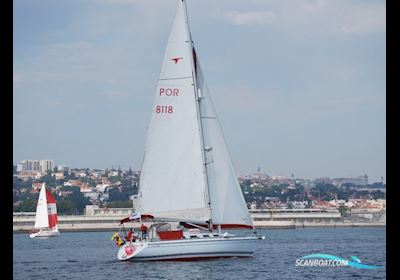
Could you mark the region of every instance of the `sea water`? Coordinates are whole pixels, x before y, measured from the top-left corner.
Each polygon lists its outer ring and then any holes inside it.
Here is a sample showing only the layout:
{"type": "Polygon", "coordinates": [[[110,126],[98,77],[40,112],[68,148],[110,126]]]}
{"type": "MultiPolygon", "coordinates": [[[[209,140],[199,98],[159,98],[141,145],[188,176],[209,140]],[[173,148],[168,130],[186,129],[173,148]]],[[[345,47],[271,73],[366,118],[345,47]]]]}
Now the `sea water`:
{"type": "Polygon", "coordinates": [[[266,236],[265,240],[258,241],[257,249],[253,258],[216,259],[204,261],[179,262],[175,261],[135,262],[121,262],[116,259],[117,249],[114,241],[109,240],[114,232],[76,232],[72,233],[62,232],[59,237],[44,239],[30,239],[28,234],[13,234],[13,279],[17,280],[21,279],[82,279],[86,280],[99,279],[227,279],[386,279],[386,227],[350,228],[320,228],[260,230],[259,234],[266,236]],[[351,260],[350,256],[355,256],[364,264],[385,267],[369,270],[350,267],[306,266],[296,266],[296,260],[304,256],[317,253],[332,255],[346,259],[351,260]]]}

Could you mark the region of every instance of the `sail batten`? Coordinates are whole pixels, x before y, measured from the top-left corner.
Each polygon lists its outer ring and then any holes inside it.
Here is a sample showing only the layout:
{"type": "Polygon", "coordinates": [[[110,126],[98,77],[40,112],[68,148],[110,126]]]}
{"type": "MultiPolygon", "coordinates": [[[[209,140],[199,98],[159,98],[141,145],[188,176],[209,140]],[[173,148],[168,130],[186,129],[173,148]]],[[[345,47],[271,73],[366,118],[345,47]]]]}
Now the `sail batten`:
{"type": "Polygon", "coordinates": [[[193,77],[191,76],[189,77],[183,77],[169,78],[160,78],[159,81],[172,80],[187,79],[192,79],[193,77]]]}

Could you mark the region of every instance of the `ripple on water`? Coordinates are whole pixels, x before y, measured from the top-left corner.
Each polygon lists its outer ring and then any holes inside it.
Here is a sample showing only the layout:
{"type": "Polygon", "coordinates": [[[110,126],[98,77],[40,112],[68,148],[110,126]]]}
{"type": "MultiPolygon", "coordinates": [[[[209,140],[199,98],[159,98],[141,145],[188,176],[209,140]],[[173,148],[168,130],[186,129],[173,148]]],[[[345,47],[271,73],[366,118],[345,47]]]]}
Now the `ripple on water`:
{"type": "Polygon", "coordinates": [[[385,228],[327,228],[308,229],[259,231],[268,237],[264,240],[259,242],[255,257],[243,259],[239,258],[192,262],[144,262],[138,263],[117,261],[116,256],[117,251],[114,244],[110,240],[111,232],[62,233],[58,238],[37,241],[23,235],[14,235],[14,280],[31,279],[72,279],[76,280],[101,279],[174,279],[178,280],[199,279],[261,279],[265,280],[272,279],[355,279],[359,278],[368,279],[386,279],[386,269],[368,270],[357,270],[353,268],[311,267],[296,267],[295,262],[298,258],[313,253],[322,253],[334,255],[348,259],[352,255],[356,256],[364,263],[372,265],[386,265],[386,243],[385,228]]]}

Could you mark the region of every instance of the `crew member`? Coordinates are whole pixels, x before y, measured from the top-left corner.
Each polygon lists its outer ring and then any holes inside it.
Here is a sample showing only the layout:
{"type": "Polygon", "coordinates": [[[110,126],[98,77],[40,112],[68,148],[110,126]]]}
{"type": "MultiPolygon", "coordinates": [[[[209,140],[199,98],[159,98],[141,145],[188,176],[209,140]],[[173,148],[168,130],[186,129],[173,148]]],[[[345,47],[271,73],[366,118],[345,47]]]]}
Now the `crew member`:
{"type": "Polygon", "coordinates": [[[111,239],[114,240],[115,238],[116,244],[119,248],[120,247],[124,244],[124,241],[120,237],[117,232],[115,232],[111,239]]]}
{"type": "Polygon", "coordinates": [[[146,238],[147,237],[148,227],[144,224],[142,224],[140,228],[140,230],[142,234],[142,238],[146,238]]]}
{"type": "Polygon", "coordinates": [[[135,237],[133,232],[133,228],[131,228],[128,233],[127,238],[126,236],[126,240],[130,242],[134,241],[135,237]],[[133,237],[133,241],[132,239],[133,237]]]}

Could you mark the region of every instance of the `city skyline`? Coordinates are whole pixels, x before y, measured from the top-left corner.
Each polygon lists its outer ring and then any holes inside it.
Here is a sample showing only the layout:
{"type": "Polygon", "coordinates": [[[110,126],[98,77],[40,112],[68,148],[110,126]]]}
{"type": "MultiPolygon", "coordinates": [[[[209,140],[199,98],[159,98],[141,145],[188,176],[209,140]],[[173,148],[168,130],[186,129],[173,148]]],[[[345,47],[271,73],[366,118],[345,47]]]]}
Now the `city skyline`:
{"type": "MultiPolygon", "coordinates": [[[[53,160],[49,159],[44,160],[30,159],[25,159],[17,163],[13,163],[16,168],[16,172],[29,172],[33,174],[35,172],[39,172],[44,173],[48,171],[52,171],[57,172],[68,170],[83,170],[88,169],[91,171],[95,170],[99,170],[103,172],[120,170],[123,172],[126,172],[131,170],[134,172],[140,172],[140,169],[133,169],[132,166],[116,165],[112,165],[105,168],[99,168],[77,167],[70,166],[63,164],[56,165],[53,160]]],[[[273,179],[282,179],[284,178],[290,180],[294,179],[299,180],[320,180],[325,178],[334,179],[359,179],[368,182],[368,174],[359,175],[342,176],[336,177],[320,176],[313,178],[300,178],[296,176],[293,173],[289,175],[283,174],[272,174],[262,170],[258,167],[256,171],[252,171],[246,174],[237,174],[239,178],[246,178],[249,176],[259,176],[263,177],[264,175],[268,176],[273,179]]],[[[376,181],[372,182],[370,180],[368,184],[379,183],[376,181]]],[[[379,182],[384,182],[384,178],[382,177],[379,182]]]]}
{"type": "MultiPolygon", "coordinates": [[[[356,176],[368,174],[371,182],[377,182],[386,177],[386,81],[386,5],[385,1],[254,1],[234,1],[205,1],[188,3],[192,34],[234,164],[239,175],[257,171],[257,167],[269,174],[313,178],[325,176],[332,178],[356,176]]],[[[14,32],[13,153],[14,163],[27,158],[52,158],[55,162],[71,166],[104,169],[113,165],[130,166],[136,170],[140,169],[144,151],[146,132],[165,46],[176,6],[176,1],[95,0],[67,3],[41,0],[32,2],[16,0],[14,4],[14,32]]]]}

